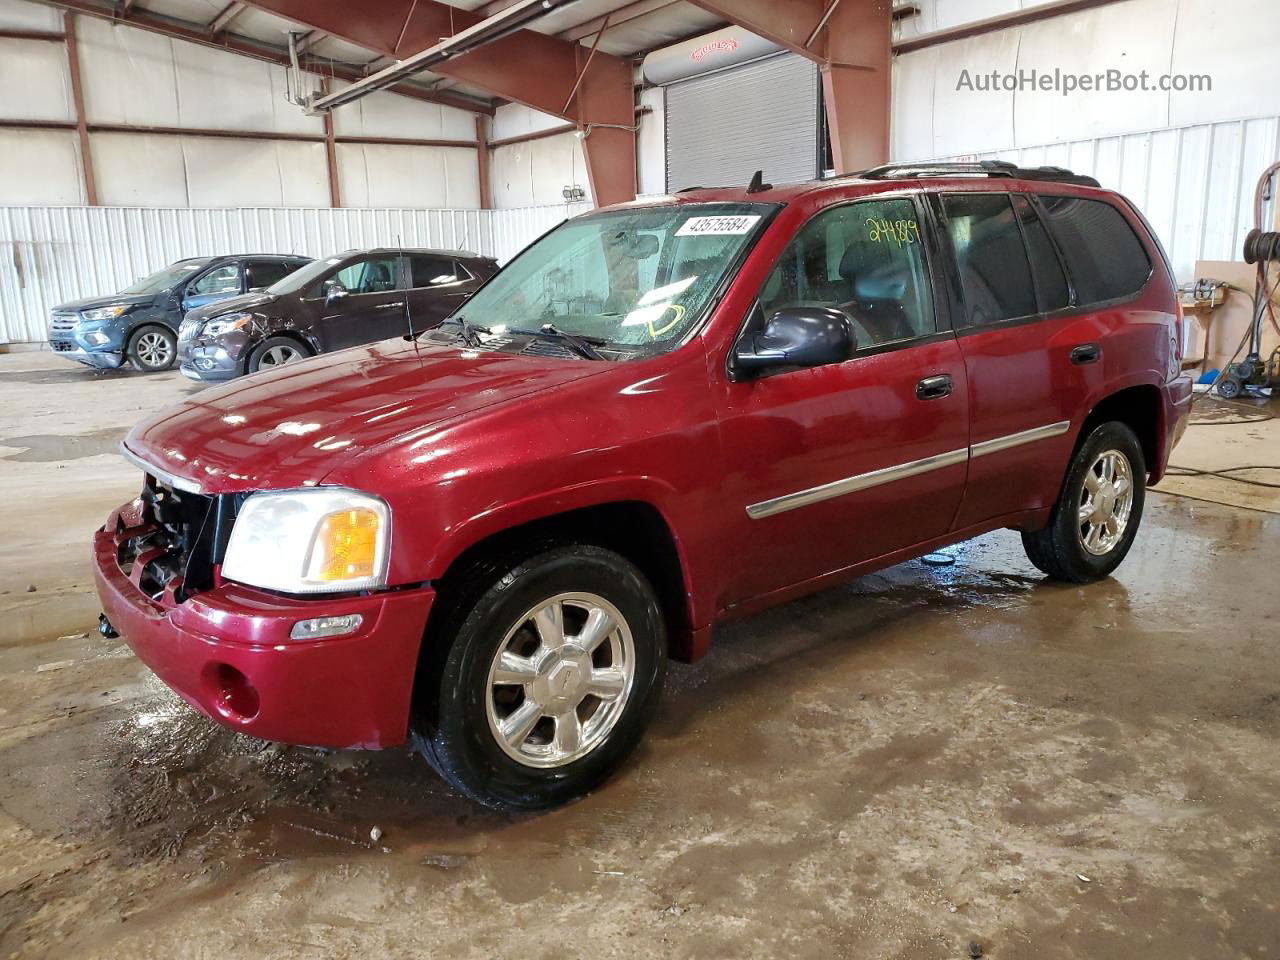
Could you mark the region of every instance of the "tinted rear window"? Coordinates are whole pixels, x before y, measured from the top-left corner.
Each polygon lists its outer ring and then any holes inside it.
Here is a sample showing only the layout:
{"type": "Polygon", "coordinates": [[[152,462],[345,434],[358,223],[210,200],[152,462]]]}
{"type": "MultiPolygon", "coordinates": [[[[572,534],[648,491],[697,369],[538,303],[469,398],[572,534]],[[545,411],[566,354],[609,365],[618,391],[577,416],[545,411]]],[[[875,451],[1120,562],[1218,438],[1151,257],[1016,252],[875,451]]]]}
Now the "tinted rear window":
{"type": "Polygon", "coordinates": [[[943,197],[948,230],[960,273],[970,326],[983,325],[1036,314],[1038,310],[1029,262],[1009,194],[958,194],[943,197]]]}
{"type": "Polygon", "coordinates": [[[1143,245],[1125,218],[1115,207],[1104,201],[1074,197],[1042,196],[1038,199],[1043,205],[1051,228],[1063,253],[1076,290],[1077,305],[1083,306],[1132,296],[1142,289],[1152,272],[1152,265],[1143,245]]]}
{"type": "Polygon", "coordinates": [[[1033,274],[1042,312],[1050,312],[1067,307],[1070,302],[1070,294],[1061,263],[1043,223],[1026,198],[1018,195],[1015,202],[1030,255],[1033,274]]]}

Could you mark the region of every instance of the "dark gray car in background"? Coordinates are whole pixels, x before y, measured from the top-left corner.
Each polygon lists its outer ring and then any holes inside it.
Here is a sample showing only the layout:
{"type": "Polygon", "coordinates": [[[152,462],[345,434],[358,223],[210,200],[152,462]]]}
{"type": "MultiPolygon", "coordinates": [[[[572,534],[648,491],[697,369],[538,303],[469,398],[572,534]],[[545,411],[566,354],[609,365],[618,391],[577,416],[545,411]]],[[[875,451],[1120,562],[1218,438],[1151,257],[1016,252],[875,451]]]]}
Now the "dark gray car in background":
{"type": "Polygon", "coordinates": [[[374,249],[350,251],[314,261],[263,292],[234,298],[188,312],[180,328],[179,355],[182,373],[193,380],[224,380],[270,368],[320,353],[395,337],[437,325],[499,269],[495,260],[467,252],[429,249],[374,249]]]}

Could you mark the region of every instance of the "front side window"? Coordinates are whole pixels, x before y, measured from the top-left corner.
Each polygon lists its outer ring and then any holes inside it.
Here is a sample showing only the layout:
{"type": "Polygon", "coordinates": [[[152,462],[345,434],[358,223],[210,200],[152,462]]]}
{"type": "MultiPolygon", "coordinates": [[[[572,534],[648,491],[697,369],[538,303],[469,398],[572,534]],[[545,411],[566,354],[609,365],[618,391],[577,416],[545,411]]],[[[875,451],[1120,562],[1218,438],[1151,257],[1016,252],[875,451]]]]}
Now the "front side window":
{"type": "Polygon", "coordinates": [[[361,260],[347,266],[340,270],[331,278],[353,295],[395,291],[397,287],[398,257],[389,256],[361,260]]]}
{"type": "Polygon", "coordinates": [[[1121,213],[1112,205],[1104,201],[1067,196],[1041,196],[1040,201],[1045,210],[1049,225],[1061,248],[1076,288],[1078,304],[1082,306],[1132,296],[1144,287],[1152,272],[1152,264],[1141,242],[1121,213]]]}
{"type": "Polygon", "coordinates": [[[547,323],[568,334],[597,339],[613,346],[660,351],[672,348],[694,329],[721,281],[765,223],[772,206],[736,202],[641,207],[579,217],[564,223],[521,253],[461,308],[467,320],[495,331],[535,330],[547,323]]]}
{"type": "Polygon", "coordinates": [[[943,202],[951,244],[959,268],[969,325],[980,326],[1038,314],[1038,306],[1027,254],[1009,194],[974,194],[945,195],[943,202]]]}
{"type": "Polygon", "coordinates": [[[839,309],[851,317],[859,348],[924,336],[936,331],[929,277],[922,247],[923,239],[915,205],[909,198],[854,202],[821,213],[806,224],[786,248],[761,291],[760,302],[766,318],[779,309],[798,306],[821,306],[839,309]]]}
{"type": "Polygon", "coordinates": [[[240,269],[238,264],[228,264],[211,271],[200,278],[188,289],[188,296],[223,296],[240,292],[240,269]]]}
{"type": "Polygon", "coordinates": [[[470,278],[451,258],[425,255],[410,254],[409,259],[411,288],[427,288],[453,284],[470,278]]]}

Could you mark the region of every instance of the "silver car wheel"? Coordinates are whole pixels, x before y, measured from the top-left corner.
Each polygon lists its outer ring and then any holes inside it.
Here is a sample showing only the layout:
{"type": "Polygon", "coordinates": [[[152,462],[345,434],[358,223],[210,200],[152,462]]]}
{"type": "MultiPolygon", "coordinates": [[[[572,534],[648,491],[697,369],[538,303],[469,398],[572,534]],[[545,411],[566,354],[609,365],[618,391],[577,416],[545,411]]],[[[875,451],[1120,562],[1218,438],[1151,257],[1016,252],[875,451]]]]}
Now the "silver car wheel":
{"type": "Polygon", "coordinates": [[[1078,506],[1078,526],[1080,541],[1085,550],[1096,556],[1103,556],[1115,548],[1121,541],[1127,528],[1133,504],[1134,483],[1131,464],[1126,456],[1118,450],[1110,449],[1100,454],[1085,474],[1078,506]]]}
{"type": "Polygon", "coordinates": [[[146,332],[136,341],[135,349],[138,357],[146,367],[163,367],[171,363],[174,355],[173,347],[166,335],[156,332],[146,332]]]}
{"type": "Polygon", "coordinates": [[[564,593],[547,599],[525,613],[505,635],[490,668],[486,694],[486,709],[490,732],[501,749],[520,764],[537,768],[562,767],[585,756],[606,741],[624,711],[634,683],[636,657],[631,629],[617,608],[600,596],[588,593],[564,593]]]}
{"type": "Polygon", "coordinates": [[[259,368],[273,367],[286,364],[302,358],[302,354],[298,349],[285,345],[276,345],[265,352],[259,360],[259,368]]]}

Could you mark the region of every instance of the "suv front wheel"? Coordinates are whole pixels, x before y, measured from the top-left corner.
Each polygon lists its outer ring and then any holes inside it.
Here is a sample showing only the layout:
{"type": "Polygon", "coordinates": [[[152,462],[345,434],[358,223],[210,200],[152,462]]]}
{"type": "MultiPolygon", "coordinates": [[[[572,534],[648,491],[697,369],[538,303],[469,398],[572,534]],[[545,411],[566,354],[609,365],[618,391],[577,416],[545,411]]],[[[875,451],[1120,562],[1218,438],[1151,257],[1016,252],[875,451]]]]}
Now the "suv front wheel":
{"type": "Polygon", "coordinates": [[[127,348],[127,356],[136,369],[145,372],[159,372],[169,369],[173,364],[177,356],[177,339],[173,331],[165,327],[155,326],[144,326],[133,332],[128,341],[127,348]]]}
{"type": "MultiPolygon", "coordinates": [[[[436,652],[435,668],[420,672],[417,709],[414,744],[444,778],[477,801],[492,807],[533,810],[551,807],[584,794],[602,782],[635,747],[656,708],[667,657],[665,629],[657,597],[646,577],[620,554],[587,544],[554,548],[523,562],[489,569],[489,584],[473,603],[453,612],[444,635],[455,634],[447,651],[436,652]]],[[[433,630],[428,643],[441,635],[433,630]]]]}
{"type": "Polygon", "coordinates": [[[1142,448],[1134,432],[1124,423],[1108,422],[1094,429],[1075,452],[1047,527],[1021,534],[1028,557],[1037,568],[1052,577],[1069,582],[1086,583],[1107,577],[1123,560],[1131,546],[1140,523],[1144,506],[1146,473],[1142,448]]]}

